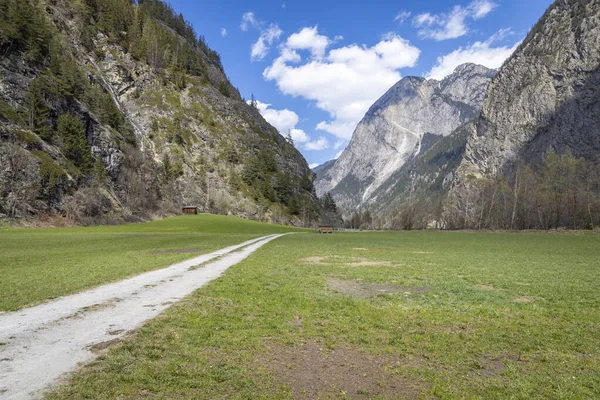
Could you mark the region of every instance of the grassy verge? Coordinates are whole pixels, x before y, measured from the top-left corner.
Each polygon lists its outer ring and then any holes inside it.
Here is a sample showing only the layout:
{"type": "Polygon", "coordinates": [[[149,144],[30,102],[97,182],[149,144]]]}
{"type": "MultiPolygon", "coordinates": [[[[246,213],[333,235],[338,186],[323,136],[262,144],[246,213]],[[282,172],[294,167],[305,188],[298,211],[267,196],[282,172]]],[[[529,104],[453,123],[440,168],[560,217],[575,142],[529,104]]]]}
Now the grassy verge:
{"type": "Polygon", "coordinates": [[[74,376],[70,384],[51,392],[49,399],[90,398],[98,399],[127,398],[401,398],[600,398],[600,311],[600,235],[497,234],[409,232],[318,235],[290,235],[271,243],[224,275],[149,323],[74,376]]]}
{"type": "Polygon", "coordinates": [[[263,224],[238,218],[210,215],[177,217],[141,224],[82,228],[40,229],[0,229],[0,311],[13,310],[45,300],[72,293],[107,282],[117,281],[126,277],[167,266],[171,264],[264,235],[294,230],[287,227],[263,224]]]}

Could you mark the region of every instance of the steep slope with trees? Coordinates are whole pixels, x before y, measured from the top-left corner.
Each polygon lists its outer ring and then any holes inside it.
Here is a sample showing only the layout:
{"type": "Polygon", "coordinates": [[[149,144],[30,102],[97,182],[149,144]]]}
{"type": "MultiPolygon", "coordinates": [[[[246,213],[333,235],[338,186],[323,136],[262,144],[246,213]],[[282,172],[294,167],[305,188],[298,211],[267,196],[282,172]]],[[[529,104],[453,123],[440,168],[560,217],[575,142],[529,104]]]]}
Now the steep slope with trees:
{"type": "Polygon", "coordinates": [[[301,154],[261,117],[259,111],[246,104],[224,73],[218,54],[209,48],[182,15],[177,15],[169,5],[158,0],[61,0],[0,0],[0,198],[0,213],[12,217],[24,217],[42,213],[59,214],[81,223],[140,218],[176,211],[183,204],[195,204],[206,210],[277,222],[310,223],[317,215],[319,206],[313,188],[314,176],[301,154]]]}

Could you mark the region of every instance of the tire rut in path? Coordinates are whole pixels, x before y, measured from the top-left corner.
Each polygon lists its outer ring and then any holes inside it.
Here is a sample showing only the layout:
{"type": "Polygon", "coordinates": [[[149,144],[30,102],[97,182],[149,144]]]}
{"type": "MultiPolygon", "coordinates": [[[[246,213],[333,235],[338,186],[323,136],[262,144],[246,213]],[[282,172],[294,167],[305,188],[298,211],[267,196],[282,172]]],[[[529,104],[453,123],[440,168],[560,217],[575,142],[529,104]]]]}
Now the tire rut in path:
{"type": "Polygon", "coordinates": [[[284,235],[278,234],[255,239],[161,269],[142,274],[116,283],[104,285],[81,293],[67,296],[33,307],[1,315],[0,317],[0,354],[0,399],[29,399],[41,397],[44,389],[57,382],[62,375],[95,358],[94,346],[114,341],[160,313],[205,284],[219,277],[230,267],[242,261],[263,245],[284,235]],[[190,269],[204,263],[203,268],[190,269]]]}

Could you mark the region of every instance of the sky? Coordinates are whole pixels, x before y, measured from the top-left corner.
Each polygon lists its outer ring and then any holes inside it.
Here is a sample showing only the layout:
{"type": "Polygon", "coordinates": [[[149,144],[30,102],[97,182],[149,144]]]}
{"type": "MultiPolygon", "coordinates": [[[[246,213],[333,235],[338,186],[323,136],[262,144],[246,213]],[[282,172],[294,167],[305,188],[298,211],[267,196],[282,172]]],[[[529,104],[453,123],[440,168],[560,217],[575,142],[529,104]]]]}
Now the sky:
{"type": "Polygon", "coordinates": [[[462,63],[473,62],[497,69],[511,54],[548,7],[553,0],[422,0],[418,1],[344,0],[170,0],[172,7],[191,22],[197,33],[204,36],[209,46],[220,54],[225,71],[245,99],[255,98],[262,115],[284,135],[291,135],[295,144],[312,167],[336,158],[347,145],[355,128],[371,105],[404,76],[418,76],[441,80],[462,63]]]}

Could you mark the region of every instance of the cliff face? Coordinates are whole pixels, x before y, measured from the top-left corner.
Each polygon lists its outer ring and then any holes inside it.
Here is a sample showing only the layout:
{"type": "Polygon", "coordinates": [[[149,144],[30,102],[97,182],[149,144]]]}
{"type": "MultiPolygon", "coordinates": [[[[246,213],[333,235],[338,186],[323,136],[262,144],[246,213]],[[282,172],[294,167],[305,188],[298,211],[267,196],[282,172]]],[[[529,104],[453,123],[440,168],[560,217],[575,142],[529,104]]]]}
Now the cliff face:
{"type": "Polygon", "coordinates": [[[596,162],[600,151],[600,41],[600,0],[557,0],[547,11],[520,47],[505,64],[489,86],[480,116],[477,121],[476,128],[467,143],[464,158],[459,166],[454,184],[458,192],[470,178],[491,177],[510,173],[516,163],[538,165],[548,149],[552,148],[560,154],[568,148],[577,157],[582,157],[596,162]]]}
{"type": "Polygon", "coordinates": [[[82,6],[79,1],[59,0],[44,7],[33,0],[6,0],[1,8],[0,48],[5,56],[0,63],[0,212],[15,218],[32,215],[41,211],[60,214],[84,223],[133,217],[142,218],[178,210],[182,204],[196,205],[205,210],[276,222],[309,222],[318,210],[312,184],[313,175],[302,155],[262,118],[258,111],[246,104],[226,77],[217,54],[197,38],[190,26],[164,3],[154,0],[135,6],[125,0],[99,0],[92,6],[82,6]],[[32,27],[22,35],[13,34],[10,25],[32,27]],[[19,176],[14,170],[19,165],[27,166],[28,173],[19,176]]]}
{"type": "Polygon", "coordinates": [[[401,80],[374,104],[356,128],[349,146],[331,168],[317,180],[316,187],[319,194],[331,191],[335,199],[342,208],[347,211],[373,200],[374,194],[409,161],[423,152],[422,146],[428,147],[430,138],[447,136],[455,129],[478,115],[488,82],[494,75],[495,71],[473,64],[466,64],[458,67],[454,73],[441,81],[429,80],[416,77],[407,77],[401,80]],[[424,134],[429,134],[423,143],[424,134]]]}

